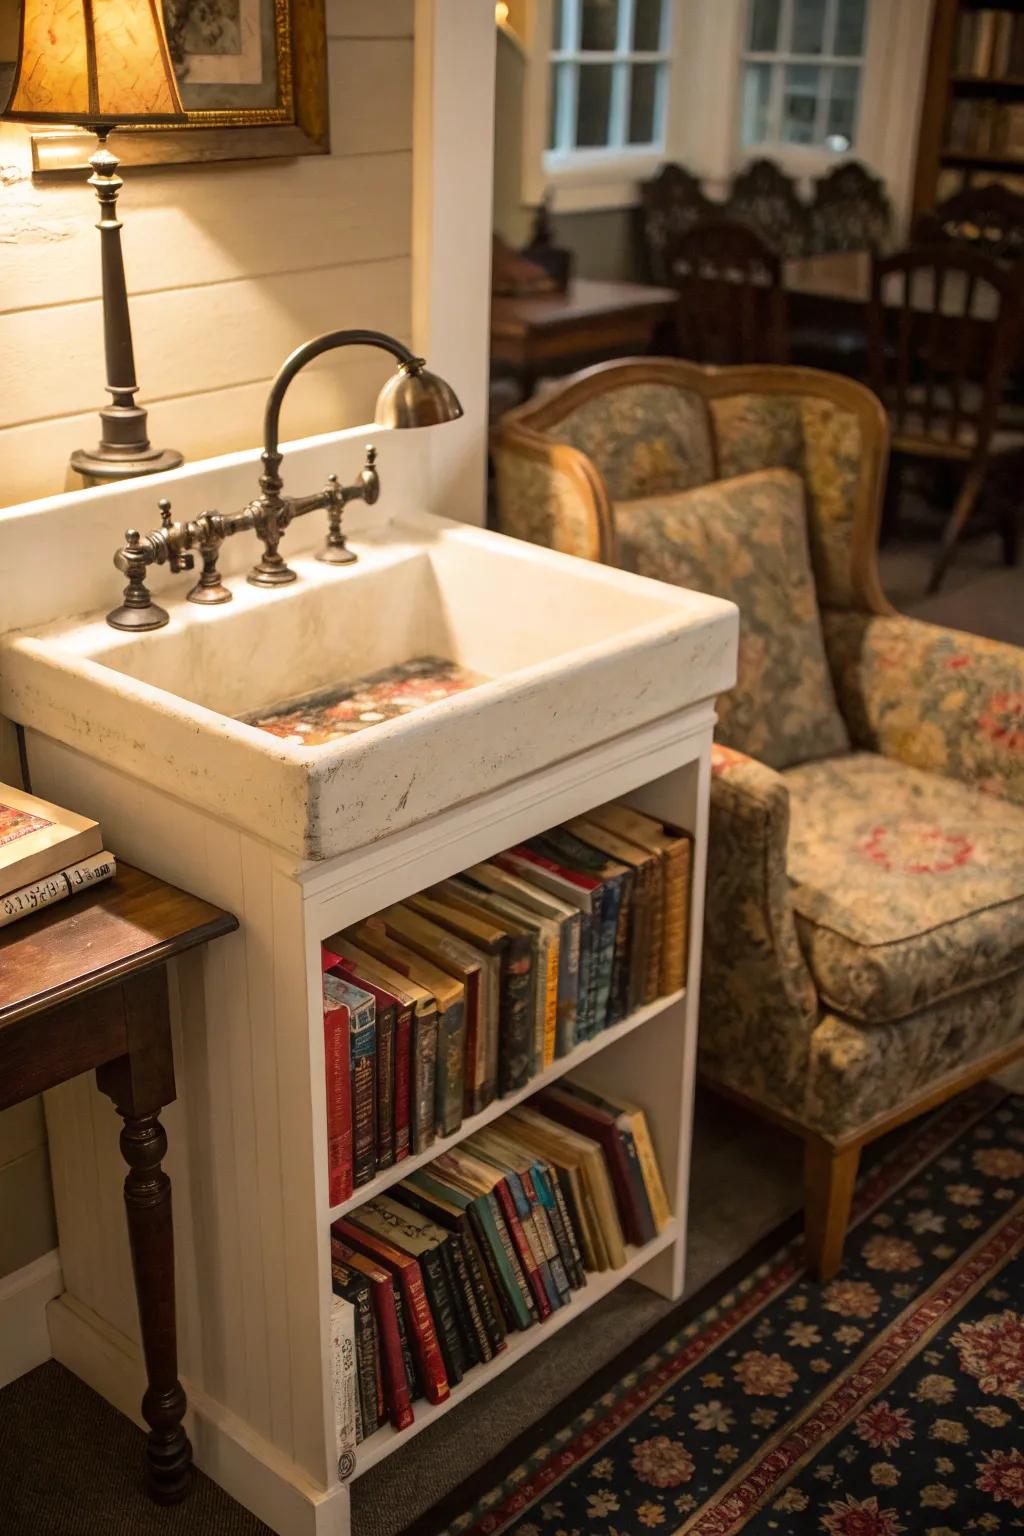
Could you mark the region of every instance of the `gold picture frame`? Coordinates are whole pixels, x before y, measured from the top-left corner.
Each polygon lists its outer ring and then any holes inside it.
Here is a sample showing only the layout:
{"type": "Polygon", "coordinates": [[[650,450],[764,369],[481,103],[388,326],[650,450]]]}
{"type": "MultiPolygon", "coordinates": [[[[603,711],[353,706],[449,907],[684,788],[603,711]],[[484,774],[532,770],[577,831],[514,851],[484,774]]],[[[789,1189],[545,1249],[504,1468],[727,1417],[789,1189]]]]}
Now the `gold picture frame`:
{"type": "MultiPolygon", "coordinates": [[[[295,156],[330,152],[325,0],[164,0],[165,21],[186,114],[185,125],[117,130],[116,152],[122,165],[182,164],[295,156]]],[[[32,133],[33,172],[40,174],[84,168],[94,148],[93,136],[76,130],[40,128],[32,133]]],[[[0,0],[0,110],[5,103],[17,48],[21,0],[0,0]]]]}

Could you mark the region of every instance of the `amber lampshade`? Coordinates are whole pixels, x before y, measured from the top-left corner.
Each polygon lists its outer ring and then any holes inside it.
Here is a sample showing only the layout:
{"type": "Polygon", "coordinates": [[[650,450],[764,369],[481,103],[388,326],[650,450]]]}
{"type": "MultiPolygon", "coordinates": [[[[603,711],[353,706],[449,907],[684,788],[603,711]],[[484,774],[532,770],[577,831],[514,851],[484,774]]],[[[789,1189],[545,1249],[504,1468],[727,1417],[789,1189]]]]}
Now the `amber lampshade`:
{"type": "Polygon", "coordinates": [[[184,115],[170,58],[159,0],[23,0],[20,46],[14,86],[5,116],[14,120],[68,123],[91,127],[139,124],[173,120],[184,115]]]}

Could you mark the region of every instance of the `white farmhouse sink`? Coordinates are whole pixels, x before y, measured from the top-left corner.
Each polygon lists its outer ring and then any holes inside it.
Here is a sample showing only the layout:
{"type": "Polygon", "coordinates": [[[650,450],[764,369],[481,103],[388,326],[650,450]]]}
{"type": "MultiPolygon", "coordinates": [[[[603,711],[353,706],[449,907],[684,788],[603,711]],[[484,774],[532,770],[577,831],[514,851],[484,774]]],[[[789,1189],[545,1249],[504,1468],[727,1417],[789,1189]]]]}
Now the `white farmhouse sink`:
{"type": "MultiPolygon", "coordinates": [[[[6,636],[0,661],[0,711],[10,718],[209,811],[296,855],[322,859],[350,850],[732,686],[738,615],[732,604],[426,515],[416,515],[352,544],[359,563],[339,568],[296,557],[297,583],[272,591],[232,580],[233,602],[208,609],[184,601],[190,578],[182,578],[180,596],[159,595],[171,618],[164,629],[134,636],[110,629],[101,614],[6,636]],[[317,747],[278,738],[237,718],[425,654],[443,657],[489,680],[418,711],[317,747]]],[[[111,571],[111,607],[117,601],[117,575],[111,571]]]]}

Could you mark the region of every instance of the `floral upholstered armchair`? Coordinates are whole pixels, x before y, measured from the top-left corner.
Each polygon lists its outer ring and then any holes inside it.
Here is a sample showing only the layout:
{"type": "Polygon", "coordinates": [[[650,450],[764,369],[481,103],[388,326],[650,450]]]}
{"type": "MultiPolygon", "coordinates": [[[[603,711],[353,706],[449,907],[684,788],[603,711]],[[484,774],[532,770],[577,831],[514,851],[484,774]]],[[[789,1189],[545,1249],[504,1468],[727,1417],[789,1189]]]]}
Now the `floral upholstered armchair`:
{"type": "Polygon", "coordinates": [[[591,369],[505,416],[493,443],[499,526],[502,532],[735,600],[741,609],[739,676],[735,691],[721,700],[713,776],[700,1043],[701,1072],[714,1086],[805,1138],[807,1244],[813,1266],[826,1278],[839,1266],[860,1152],[865,1143],[992,1072],[1024,1050],[1024,651],[897,616],[881,593],[874,552],[888,446],[885,414],[872,393],[848,379],[793,367],[702,368],[682,361],[634,360],[591,369]]]}

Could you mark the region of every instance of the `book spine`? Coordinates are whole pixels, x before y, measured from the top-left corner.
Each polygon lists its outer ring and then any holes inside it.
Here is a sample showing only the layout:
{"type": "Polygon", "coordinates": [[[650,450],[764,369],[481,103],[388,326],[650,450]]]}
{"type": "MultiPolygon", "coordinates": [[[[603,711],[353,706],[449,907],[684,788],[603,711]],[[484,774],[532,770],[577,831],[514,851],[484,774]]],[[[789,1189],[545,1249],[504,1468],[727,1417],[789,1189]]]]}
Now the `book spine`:
{"type": "Polygon", "coordinates": [[[567,1267],[574,1288],[581,1288],[587,1281],[580,1242],[558,1174],[555,1170],[549,1169],[546,1175],[546,1179],[565,1239],[566,1247],[568,1252],[567,1267]]]}
{"type": "Polygon", "coordinates": [[[452,1298],[455,1321],[461,1340],[467,1369],[481,1362],[484,1357],[481,1352],[480,1341],[475,1325],[472,1311],[469,1305],[462,1259],[456,1252],[457,1242],[453,1234],[448,1233],[439,1248],[449,1292],[452,1298]]]}
{"type": "Polygon", "coordinates": [[[416,1154],[426,1151],[433,1143],[436,1135],[436,1117],[435,1112],[438,1040],[438,1024],[435,1010],[427,1013],[414,1015],[412,1027],[412,1145],[416,1154]]]}
{"type": "Polygon", "coordinates": [[[346,1006],[327,1009],[324,1014],[324,1040],[328,1146],[329,1200],[333,1207],[353,1194],[352,1113],[349,1026],[349,1011],[346,1006]]]}
{"type": "Polygon", "coordinates": [[[482,1077],[476,1102],[474,1106],[474,1113],[480,1113],[494,1101],[498,1091],[498,1069],[501,1022],[501,979],[502,963],[500,954],[495,954],[492,958],[482,979],[481,995],[485,1021],[482,1037],[482,1077]]]}
{"type": "Polygon", "coordinates": [[[598,936],[594,1030],[595,1034],[602,1032],[611,1021],[612,1009],[612,991],[621,891],[617,880],[607,880],[602,887],[598,936]]]}
{"type": "Polygon", "coordinates": [[[482,1308],[472,1276],[466,1242],[460,1233],[453,1233],[446,1248],[450,1258],[452,1281],[455,1291],[457,1303],[461,1303],[460,1312],[469,1331],[468,1335],[475,1363],[490,1361],[494,1355],[494,1348],[483,1315],[482,1308]]]}
{"type": "Polygon", "coordinates": [[[507,1272],[510,1280],[510,1290],[517,1326],[522,1329],[526,1329],[537,1316],[537,1309],[527,1275],[503,1212],[502,1204],[493,1190],[485,1198],[487,1210],[497,1239],[499,1255],[504,1257],[503,1274],[507,1272]]]}
{"type": "Polygon", "coordinates": [[[656,1000],[660,990],[664,927],[664,860],[660,854],[651,866],[650,881],[651,887],[649,917],[650,932],[642,1002],[650,1003],[656,1000]]]}
{"type": "Polygon", "coordinates": [[[470,1279],[475,1291],[486,1331],[495,1355],[504,1349],[507,1330],[504,1311],[497,1293],[495,1282],[486,1260],[469,1212],[464,1215],[465,1225],[459,1229],[470,1279]]]}
{"type": "Polygon", "coordinates": [[[502,966],[501,1026],[498,1067],[498,1092],[503,1095],[519,1090],[529,1081],[532,1048],[533,1010],[533,968],[532,949],[529,938],[524,935],[512,935],[502,966]]]}
{"type": "Polygon", "coordinates": [[[467,977],[465,983],[465,1013],[463,1067],[462,1075],[463,1089],[463,1116],[468,1117],[478,1112],[484,1079],[483,1040],[484,1011],[486,1006],[484,994],[484,977],[481,971],[474,977],[467,977]]]}
{"type": "Polygon", "coordinates": [[[477,1244],[478,1253],[491,1284],[493,1292],[505,1329],[524,1328],[529,1325],[530,1318],[524,1304],[520,1312],[521,1300],[517,1285],[496,1227],[491,1219],[491,1213],[485,1197],[480,1197],[480,1202],[469,1207],[467,1211],[477,1244]]]}
{"type": "Polygon", "coordinates": [[[370,1002],[352,1011],[350,1022],[354,1183],[357,1188],[373,1179],[376,1165],[376,1115],[377,1107],[375,1006],[370,1002]]]}
{"type": "Polygon", "coordinates": [[[539,1191],[531,1173],[525,1173],[520,1177],[530,1202],[532,1219],[543,1259],[547,1265],[554,1288],[556,1305],[563,1305],[569,1300],[571,1288],[544,1201],[540,1197],[539,1191]]]}
{"type": "Polygon", "coordinates": [[[653,860],[634,870],[632,899],[628,937],[628,971],[627,1012],[631,1013],[643,1004],[647,970],[647,960],[650,944],[650,929],[651,873],[653,860]]]}
{"type": "Polygon", "coordinates": [[[399,1329],[394,1290],[390,1275],[371,1282],[381,1357],[385,1380],[385,1406],[396,1429],[401,1431],[413,1422],[412,1404],[399,1329]]]}
{"type": "Polygon", "coordinates": [[[671,1211],[644,1112],[638,1110],[630,1116],[630,1122],[646,1190],[656,1226],[660,1232],[671,1221],[671,1211]]]}
{"type": "Polygon", "coordinates": [[[563,920],[560,937],[556,1041],[556,1056],[560,1058],[570,1053],[577,1043],[577,1014],[580,972],[580,935],[581,921],[578,912],[563,920]]]}
{"type": "Polygon", "coordinates": [[[330,1330],[331,1383],[335,1417],[335,1434],[338,1474],[343,1482],[355,1470],[355,1454],[358,1441],[358,1410],[356,1368],[355,1320],[354,1309],[343,1297],[334,1296],[331,1309],[330,1330]]]}
{"type": "Polygon", "coordinates": [[[578,1289],[581,1283],[576,1268],[574,1251],[564,1223],[562,1214],[553,1191],[553,1182],[546,1171],[536,1168],[533,1174],[534,1187],[543,1206],[565,1277],[567,1290],[578,1289]]]}
{"type": "Polygon", "coordinates": [[[627,872],[619,882],[620,894],[613,947],[612,973],[607,1023],[611,1025],[625,1018],[629,1010],[629,985],[630,979],[629,958],[634,878],[632,872],[627,872]]]}
{"type": "Polygon", "coordinates": [[[395,1317],[406,1381],[410,1402],[425,1394],[417,1371],[415,1359],[409,1337],[400,1284],[396,1277],[392,1277],[391,1283],[395,1304],[395,1317]]]}
{"type": "Polygon", "coordinates": [[[394,1043],[394,1084],[393,1105],[394,1123],[394,1154],[396,1163],[409,1157],[411,1146],[411,1051],[412,1031],[411,1008],[400,1008],[396,1013],[394,1043]]]}
{"type": "Polygon", "coordinates": [[[558,1005],[558,980],[560,944],[555,940],[545,945],[544,1008],[542,1022],[543,1026],[540,1044],[540,1059],[534,1063],[537,1071],[551,1065],[556,1057],[558,1005]]]}
{"type": "Polygon", "coordinates": [[[686,983],[690,889],[691,846],[688,839],[681,839],[665,851],[663,862],[664,882],[661,989],[664,996],[682,988],[686,983]]]}
{"type": "Polygon", "coordinates": [[[642,1172],[638,1152],[628,1116],[624,1114],[618,1117],[616,1123],[620,1142],[625,1156],[628,1178],[633,1197],[632,1205],[638,1219],[640,1239],[644,1243],[652,1241],[658,1232],[642,1172]]]}
{"type": "Polygon", "coordinates": [[[599,925],[599,917],[594,912],[581,914],[580,945],[580,969],[577,1004],[577,1040],[589,1039],[594,1033],[594,1012],[596,979],[595,950],[595,934],[599,925]]]}
{"type": "Polygon", "coordinates": [[[381,1009],[377,1018],[377,1051],[376,1074],[377,1101],[376,1167],[381,1170],[395,1164],[395,1007],[381,1009]]]}
{"type": "Polygon", "coordinates": [[[538,1316],[543,1319],[551,1315],[553,1308],[533,1249],[516,1208],[516,1204],[506,1178],[502,1178],[496,1183],[494,1192],[497,1198],[513,1244],[526,1277],[538,1316]]]}
{"type": "Polygon", "coordinates": [[[463,1109],[465,1054],[465,1004],[459,999],[438,1015],[437,1063],[436,1080],[436,1124],[438,1133],[443,1136],[453,1135],[462,1125],[463,1109]]]}
{"type": "Polygon", "coordinates": [[[355,1317],[357,1375],[362,1426],[362,1438],[366,1438],[378,1428],[383,1416],[383,1387],[378,1356],[376,1326],[373,1314],[369,1283],[356,1275],[345,1264],[335,1261],[332,1266],[335,1292],[345,1297],[354,1307],[355,1317]]]}
{"type": "Polygon", "coordinates": [[[66,899],[115,874],[116,862],[113,855],[103,852],[68,866],[62,870],[12,891],[0,898],[0,928],[62,900],[66,899]]]}
{"type": "Polygon", "coordinates": [[[466,1368],[466,1361],[455,1318],[453,1299],[449,1291],[440,1253],[436,1248],[422,1253],[419,1262],[423,1283],[432,1316],[448,1382],[457,1385],[463,1378],[466,1368]]]}

